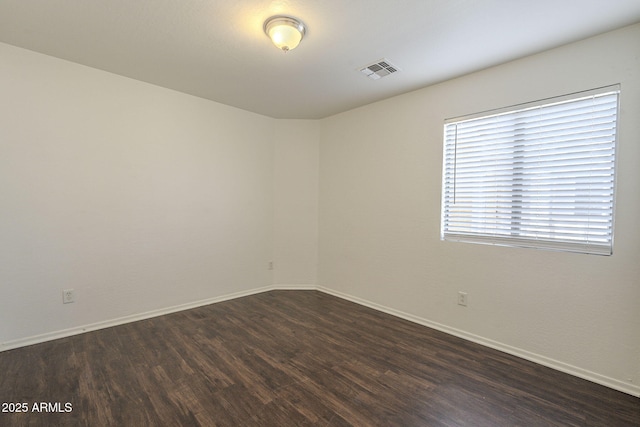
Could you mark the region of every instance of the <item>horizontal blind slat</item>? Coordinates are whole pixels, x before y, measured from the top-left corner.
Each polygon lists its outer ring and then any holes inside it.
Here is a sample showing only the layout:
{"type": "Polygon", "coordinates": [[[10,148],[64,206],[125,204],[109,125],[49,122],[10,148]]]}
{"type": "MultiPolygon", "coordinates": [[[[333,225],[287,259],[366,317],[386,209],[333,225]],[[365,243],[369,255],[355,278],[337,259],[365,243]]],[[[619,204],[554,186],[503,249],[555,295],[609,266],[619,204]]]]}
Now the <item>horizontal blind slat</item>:
{"type": "Polygon", "coordinates": [[[521,246],[602,254],[610,254],[612,243],[615,151],[619,89],[617,87],[559,100],[468,118],[446,121],[444,129],[442,231],[442,239],[482,243],[521,246]]]}

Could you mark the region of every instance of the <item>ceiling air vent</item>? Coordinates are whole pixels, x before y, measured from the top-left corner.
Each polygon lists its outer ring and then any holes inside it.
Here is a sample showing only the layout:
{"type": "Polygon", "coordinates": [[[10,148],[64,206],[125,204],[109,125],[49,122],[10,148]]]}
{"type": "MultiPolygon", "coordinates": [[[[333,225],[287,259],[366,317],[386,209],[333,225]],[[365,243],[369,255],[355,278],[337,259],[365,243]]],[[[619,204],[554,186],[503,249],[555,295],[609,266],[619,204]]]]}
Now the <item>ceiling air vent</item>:
{"type": "Polygon", "coordinates": [[[380,60],[360,69],[360,73],[361,72],[371,79],[376,80],[389,75],[396,72],[400,71],[400,69],[385,59],[380,60]]]}

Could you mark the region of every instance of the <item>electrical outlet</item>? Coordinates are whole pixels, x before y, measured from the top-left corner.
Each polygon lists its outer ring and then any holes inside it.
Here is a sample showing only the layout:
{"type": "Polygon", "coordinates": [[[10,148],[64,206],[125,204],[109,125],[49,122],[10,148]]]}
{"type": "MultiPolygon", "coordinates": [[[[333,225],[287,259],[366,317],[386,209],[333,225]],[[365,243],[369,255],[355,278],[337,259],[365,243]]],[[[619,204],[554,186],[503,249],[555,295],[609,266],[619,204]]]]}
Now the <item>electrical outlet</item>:
{"type": "Polygon", "coordinates": [[[269,261],[268,264],[268,270],[274,270],[274,265],[273,261],[269,261]]]}
{"type": "Polygon", "coordinates": [[[66,304],[75,302],[75,296],[74,289],[66,289],[64,290],[63,291],[63,304],[66,304]]]}
{"type": "Polygon", "coordinates": [[[466,308],[467,304],[467,293],[465,292],[459,291],[458,294],[458,305],[465,306],[466,308]]]}

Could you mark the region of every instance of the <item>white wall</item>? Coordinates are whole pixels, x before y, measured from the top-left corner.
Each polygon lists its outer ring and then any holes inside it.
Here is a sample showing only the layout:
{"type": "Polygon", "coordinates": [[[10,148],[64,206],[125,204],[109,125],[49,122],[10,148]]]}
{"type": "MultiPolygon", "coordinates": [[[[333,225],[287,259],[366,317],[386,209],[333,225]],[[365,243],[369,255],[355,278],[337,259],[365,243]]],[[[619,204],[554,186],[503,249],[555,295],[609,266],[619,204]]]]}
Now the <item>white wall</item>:
{"type": "Polygon", "coordinates": [[[31,338],[203,300],[254,290],[271,284],[272,277],[266,266],[273,254],[273,184],[274,120],[258,115],[14,47],[0,43],[0,285],[0,349],[31,338]],[[62,305],[62,292],[66,287],[75,289],[76,303],[62,305]]]}
{"type": "Polygon", "coordinates": [[[640,213],[640,24],[473,74],[331,117],[322,121],[320,153],[320,214],[319,285],[338,294],[421,322],[635,394],[640,394],[640,229],[637,223],[640,213]],[[448,118],[608,85],[622,83],[614,255],[609,257],[443,242],[439,240],[440,221],[443,121],[448,118]],[[468,307],[457,306],[457,291],[468,292],[468,307]]]}
{"type": "Polygon", "coordinates": [[[277,120],[275,127],[274,150],[274,261],[273,282],[278,287],[294,286],[299,287],[315,287],[317,277],[318,223],[319,121],[311,120],[277,120]]]}
{"type": "Polygon", "coordinates": [[[279,287],[319,285],[321,289],[640,395],[640,228],[635,224],[640,215],[640,121],[640,24],[318,121],[275,120],[0,43],[0,320],[0,350],[64,332],[208,300],[247,293],[275,284],[279,287]],[[623,83],[614,256],[602,257],[444,242],[439,241],[443,119],[615,83],[623,83]],[[78,302],[62,305],[61,290],[74,287],[78,302]],[[455,304],[458,290],[469,292],[469,306],[464,308],[455,304]],[[274,261],[275,270],[267,271],[268,261],[274,261]]]}

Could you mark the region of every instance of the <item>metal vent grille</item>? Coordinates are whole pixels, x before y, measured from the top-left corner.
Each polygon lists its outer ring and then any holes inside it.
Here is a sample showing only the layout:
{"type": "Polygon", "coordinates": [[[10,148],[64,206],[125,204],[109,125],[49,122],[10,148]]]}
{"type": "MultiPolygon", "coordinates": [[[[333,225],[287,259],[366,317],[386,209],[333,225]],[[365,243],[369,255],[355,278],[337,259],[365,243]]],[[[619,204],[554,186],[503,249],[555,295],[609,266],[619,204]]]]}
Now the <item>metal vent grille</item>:
{"type": "Polygon", "coordinates": [[[371,79],[376,80],[389,75],[396,72],[401,70],[399,68],[392,64],[386,59],[382,59],[364,67],[359,70],[361,72],[371,79]]]}

